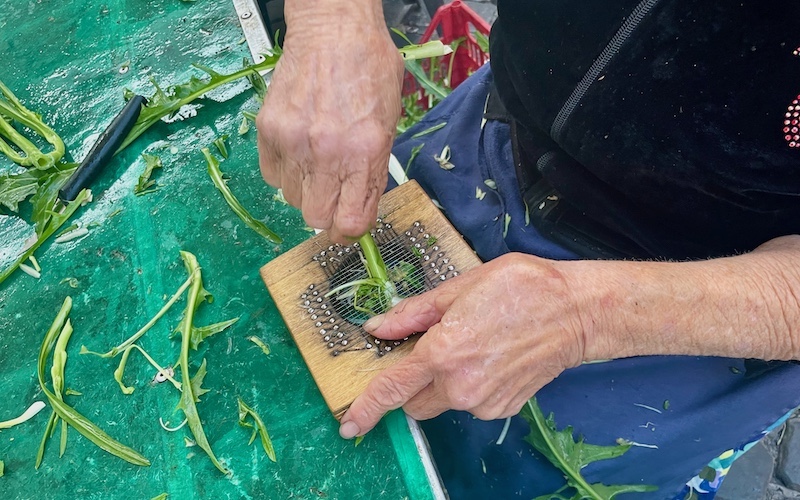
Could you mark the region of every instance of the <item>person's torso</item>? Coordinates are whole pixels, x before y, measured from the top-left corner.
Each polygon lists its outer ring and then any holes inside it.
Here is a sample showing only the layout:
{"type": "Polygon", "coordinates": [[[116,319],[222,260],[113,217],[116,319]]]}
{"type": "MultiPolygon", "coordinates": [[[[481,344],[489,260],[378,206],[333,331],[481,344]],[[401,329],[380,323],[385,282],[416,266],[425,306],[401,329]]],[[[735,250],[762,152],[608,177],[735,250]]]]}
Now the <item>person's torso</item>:
{"type": "Polygon", "coordinates": [[[800,231],[800,107],[796,101],[800,92],[800,3],[788,0],[773,2],[711,2],[703,0],[618,0],[611,2],[540,0],[499,0],[499,16],[492,33],[491,65],[500,96],[521,127],[534,139],[527,147],[534,158],[531,163],[576,210],[635,241],[650,256],[680,258],[712,256],[748,250],[773,237],[800,231]]]}

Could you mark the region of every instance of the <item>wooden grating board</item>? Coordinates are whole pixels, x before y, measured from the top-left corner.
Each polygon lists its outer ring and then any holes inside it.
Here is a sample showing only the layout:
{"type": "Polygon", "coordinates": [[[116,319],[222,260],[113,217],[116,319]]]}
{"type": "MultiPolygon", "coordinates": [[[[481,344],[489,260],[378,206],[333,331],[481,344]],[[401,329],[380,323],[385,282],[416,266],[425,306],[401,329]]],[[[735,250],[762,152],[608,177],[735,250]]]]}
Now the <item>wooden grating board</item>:
{"type": "MultiPolygon", "coordinates": [[[[332,244],[325,231],[262,266],[261,275],[327,404],[335,417],[339,420],[352,402],[379,372],[395,363],[412,350],[417,336],[404,341],[381,341],[370,336],[358,325],[365,318],[334,297],[324,297],[329,290],[341,283],[355,279],[350,273],[363,270],[356,245],[344,246],[332,244]]],[[[379,218],[373,234],[390,270],[394,262],[412,262],[420,284],[424,281],[424,289],[429,289],[481,263],[478,257],[415,181],[409,181],[384,195],[379,202],[379,218]]]]}

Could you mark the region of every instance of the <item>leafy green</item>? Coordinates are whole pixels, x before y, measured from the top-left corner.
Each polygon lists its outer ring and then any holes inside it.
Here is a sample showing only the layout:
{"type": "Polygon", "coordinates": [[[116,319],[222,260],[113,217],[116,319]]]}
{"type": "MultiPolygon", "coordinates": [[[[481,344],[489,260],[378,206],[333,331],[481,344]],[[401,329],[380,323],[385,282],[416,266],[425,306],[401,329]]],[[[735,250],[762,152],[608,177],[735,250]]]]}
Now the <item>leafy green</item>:
{"type": "Polygon", "coordinates": [[[411,136],[411,140],[412,139],[418,138],[444,128],[447,124],[447,122],[443,122],[428,128],[411,136]]]}
{"type": "Polygon", "coordinates": [[[0,176],[0,205],[4,206],[9,210],[13,212],[17,212],[19,203],[25,200],[30,196],[36,193],[39,181],[39,179],[32,171],[27,171],[17,174],[9,175],[7,174],[0,176]]]}
{"type": "Polygon", "coordinates": [[[262,340],[259,337],[255,336],[251,336],[247,337],[247,339],[254,343],[254,344],[260,348],[265,355],[269,355],[270,353],[270,349],[268,345],[262,340]]]}
{"type": "MultiPolygon", "coordinates": [[[[208,77],[204,79],[192,76],[188,82],[182,84],[171,86],[164,90],[152,78],[151,81],[156,90],[141,111],[139,117],[118,151],[124,149],[149,128],[163,118],[173,115],[183,106],[201,97],[210,91],[220,86],[274,67],[280,56],[280,51],[276,50],[266,55],[264,61],[246,67],[230,74],[221,74],[206,66],[196,63],[191,66],[204,72],[208,77]]],[[[126,98],[133,94],[129,91],[125,91],[126,98]]]]}
{"type": "Polygon", "coordinates": [[[242,122],[239,127],[238,130],[238,135],[241,136],[245,135],[250,129],[250,127],[249,122],[247,117],[243,117],[242,122]]]}
{"type": "Polygon", "coordinates": [[[600,483],[590,484],[582,477],[580,470],[595,461],[617,458],[629,450],[630,445],[601,446],[588,444],[581,438],[576,442],[573,437],[573,428],[569,426],[558,432],[552,413],[546,420],[535,398],[531,398],[519,414],[530,424],[531,432],[524,438],[530,444],[564,474],[568,487],[575,490],[569,497],[556,493],[540,496],[536,500],[560,499],[579,500],[611,500],[621,493],[656,491],[657,487],[648,485],[605,485],[600,483]]]}
{"type": "Polygon", "coordinates": [[[233,211],[246,225],[268,240],[276,244],[280,244],[283,240],[262,222],[256,219],[243,207],[230,190],[219,167],[219,162],[216,158],[212,156],[208,148],[202,148],[202,152],[207,162],[207,169],[211,178],[218,190],[222,193],[223,197],[233,211]]]}
{"type": "Polygon", "coordinates": [[[481,51],[485,53],[489,53],[489,41],[488,37],[479,31],[475,31],[474,34],[477,43],[481,51]]]}
{"type": "MultiPolygon", "coordinates": [[[[204,376],[199,376],[201,371],[199,369],[194,379],[190,375],[188,357],[191,341],[192,324],[195,312],[199,306],[209,295],[203,287],[200,269],[196,257],[189,252],[181,251],[180,253],[189,274],[196,277],[193,281],[189,291],[183,320],[181,322],[181,346],[179,360],[182,381],[181,396],[178,406],[184,412],[188,425],[196,443],[204,450],[218,470],[226,474],[230,473],[219,461],[213,452],[205,434],[195,403],[200,394],[196,394],[204,376]],[[198,389],[194,386],[198,382],[198,389]]],[[[201,370],[205,372],[205,365],[201,364],[201,370]]]]}
{"type": "Polygon", "coordinates": [[[443,56],[453,52],[452,48],[439,40],[434,40],[421,44],[412,44],[409,39],[404,36],[409,45],[403,47],[399,49],[400,54],[404,61],[412,61],[422,59],[426,59],[443,56]]]}
{"type": "Polygon", "coordinates": [[[87,202],[91,199],[91,193],[88,189],[84,189],[78,195],[75,200],[69,203],[65,208],[63,212],[57,214],[53,213],[50,220],[45,228],[34,243],[14,262],[7,268],[0,273],[0,284],[17,269],[21,263],[25,262],[42,244],[66,222],[77,210],[81,205],[87,202]]]}
{"type": "Polygon", "coordinates": [[[249,406],[240,398],[238,398],[239,424],[243,427],[253,428],[253,432],[247,445],[252,444],[257,434],[259,434],[263,448],[271,461],[276,462],[276,456],[273,445],[270,438],[265,425],[258,413],[249,406]],[[256,426],[247,421],[248,416],[251,417],[256,426]]]}
{"type": "Polygon", "coordinates": [[[33,208],[32,210],[31,221],[34,223],[37,236],[40,237],[53,217],[53,209],[58,199],[59,190],[67,181],[77,167],[77,164],[61,164],[63,169],[53,171],[53,173],[41,180],[36,192],[30,199],[33,208]]]}
{"type": "Polygon", "coordinates": [[[150,180],[155,169],[161,169],[163,165],[161,159],[157,156],[146,154],[141,155],[145,162],[145,167],[144,171],[138,180],[137,184],[134,188],[134,195],[139,196],[144,195],[155,191],[159,187],[154,180],[150,180]]]}
{"type": "Polygon", "coordinates": [[[202,327],[198,327],[192,326],[190,342],[190,346],[193,350],[197,350],[200,343],[207,338],[224,330],[238,321],[238,317],[229,320],[202,327]]]}
{"type": "Polygon", "coordinates": [[[412,148],[404,173],[407,176],[410,168],[416,158],[424,147],[425,143],[422,143],[412,148]]]}
{"type": "Polygon", "coordinates": [[[167,302],[151,320],[125,341],[105,353],[101,353],[90,351],[84,346],[81,347],[80,354],[91,354],[105,358],[111,358],[122,352],[132,345],[148,331],[180,298],[193,282],[196,278],[197,274],[192,273],[167,302]]]}
{"type": "Polygon", "coordinates": [[[397,284],[392,278],[400,279],[400,284],[405,286],[405,274],[399,269],[402,264],[394,269],[390,273],[369,230],[359,238],[358,242],[363,263],[367,273],[367,278],[357,279],[338,286],[326,293],[326,297],[336,295],[337,300],[349,300],[354,310],[370,316],[374,316],[385,312],[398,303],[403,298],[398,292],[397,284]]]}
{"type": "MultiPolygon", "coordinates": [[[[260,72],[248,73],[247,78],[251,85],[258,98],[259,102],[263,102],[266,95],[267,90],[267,86],[265,81],[260,72]]],[[[243,67],[246,68],[249,66],[249,61],[245,58],[243,61],[243,67]]]]}
{"type": "Polygon", "coordinates": [[[228,135],[222,135],[214,140],[213,143],[223,158],[228,159],[228,152],[226,147],[225,142],[228,138],[228,135]]]}
{"type": "Polygon", "coordinates": [[[37,169],[48,169],[55,165],[63,156],[65,152],[65,147],[63,141],[57,133],[44,123],[40,115],[27,109],[1,80],[0,82],[0,135],[0,151],[17,164],[27,167],[33,167],[37,169]],[[44,153],[34,144],[14,127],[15,122],[28,128],[40,136],[53,146],[53,150],[48,153],[44,153]],[[2,139],[7,139],[11,144],[2,139]]]}
{"type": "MultiPolygon", "coordinates": [[[[37,375],[41,389],[47,398],[53,410],[54,414],[48,423],[47,430],[55,423],[55,416],[61,419],[99,447],[104,450],[135,465],[145,466],[150,465],[149,461],[136,451],[120,443],[112,438],[93,423],[64,402],[53,392],[49,390],[45,382],[45,369],[49,357],[58,339],[63,333],[72,304],[71,297],[66,297],[64,303],[50,328],[46,334],[41,346],[38,358],[37,375]]],[[[44,448],[40,447],[40,454],[44,448]]],[[[40,460],[37,459],[37,468],[40,460]]]]}

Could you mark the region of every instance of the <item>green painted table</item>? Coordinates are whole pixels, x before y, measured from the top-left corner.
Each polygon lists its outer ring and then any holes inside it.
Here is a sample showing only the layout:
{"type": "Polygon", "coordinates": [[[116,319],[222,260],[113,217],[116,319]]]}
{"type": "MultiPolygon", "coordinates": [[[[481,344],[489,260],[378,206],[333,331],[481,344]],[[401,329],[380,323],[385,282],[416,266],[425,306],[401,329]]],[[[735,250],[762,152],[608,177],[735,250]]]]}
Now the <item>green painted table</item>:
{"type": "MultiPolygon", "coordinates": [[[[18,272],[0,286],[0,421],[17,416],[33,401],[45,399],[34,376],[40,342],[67,294],[75,300],[71,317],[75,330],[68,352],[66,386],[83,394],[66,400],[115,438],[146,455],[153,465],[138,468],[102,451],[72,429],[65,456],[58,458],[58,433],[49,443],[41,469],[34,470],[34,460],[50,408],[24,424],[0,433],[0,459],[5,461],[5,475],[0,478],[0,498],[150,498],[167,491],[171,498],[433,498],[432,490],[404,415],[393,413],[356,448],[352,441],[344,441],[258,275],[259,266],[310,236],[298,212],[280,202],[259,176],[254,128],[241,137],[237,134],[243,111],[259,107],[246,80],[212,93],[181,122],[159,123],[114,159],[93,187],[95,201],[78,212],[77,221],[93,225],[87,237],[61,244],[49,243],[36,253],[43,270],[40,280],[18,272]],[[159,416],[174,426],[183,418],[175,409],[179,394],[168,384],[151,384],[155,371],[136,353],[130,359],[125,380],[137,390],[126,397],[112,378],[118,361],[78,355],[80,345],[103,352],[126,338],[152,317],[186,277],[178,250],[195,253],[215,302],[200,309],[197,325],[240,317],[234,326],[209,340],[192,356],[194,372],[203,356],[208,361],[207,393],[198,408],[214,451],[234,471],[229,478],[219,473],[200,449],[184,445],[190,431],[165,432],[159,424],[159,416]],[[227,133],[230,156],[221,166],[231,177],[229,186],[249,210],[285,238],[277,248],[246,227],[230,210],[212,184],[199,149],[227,133]],[[268,426],[277,453],[278,463],[270,462],[257,442],[248,447],[249,431],[238,426],[237,395],[256,408],[268,426]],[[139,198],[132,190],[145,166],[140,153],[159,155],[165,168],[154,175],[160,189],[139,198]],[[268,356],[246,338],[255,334],[272,348],[268,356]]],[[[194,73],[189,64],[197,61],[227,73],[239,68],[249,53],[231,2],[203,0],[188,4],[177,0],[90,0],[78,2],[0,0],[0,77],[28,107],[37,111],[63,136],[72,159],[81,160],[99,134],[123,104],[122,91],[125,86],[145,95],[152,94],[151,77],[164,85],[185,81],[194,73]]],[[[185,301],[179,302],[139,343],[160,362],[169,365],[177,356],[179,339],[169,337],[179,320],[185,301]]],[[[0,269],[16,255],[33,229],[11,213],[0,211],[0,269]]],[[[0,159],[0,173],[16,168],[6,160],[0,159]]],[[[21,214],[27,218],[31,207],[25,202],[21,214]]]]}

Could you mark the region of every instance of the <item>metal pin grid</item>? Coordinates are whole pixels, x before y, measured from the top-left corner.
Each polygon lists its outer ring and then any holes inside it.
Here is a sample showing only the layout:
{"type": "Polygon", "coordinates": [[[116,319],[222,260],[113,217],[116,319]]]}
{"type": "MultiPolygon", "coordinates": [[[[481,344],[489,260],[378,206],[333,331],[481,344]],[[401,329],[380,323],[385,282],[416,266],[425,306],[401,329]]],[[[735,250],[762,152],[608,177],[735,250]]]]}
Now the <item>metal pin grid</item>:
{"type": "MultiPolygon", "coordinates": [[[[374,350],[377,356],[385,355],[408,339],[389,341],[376,338],[364,331],[361,325],[368,319],[368,315],[353,308],[352,298],[339,298],[337,292],[326,298],[328,292],[343,284],[368,277],[358,242],[351,245],[330,245],[311,257],[323,270],[327,278],[324,282],[312,284],[300,295],[300,304],[320,341],[325,344],[333,356],[352,351],[374,350]]],[[[417,221],[399,235],[391,223],[379,219],[372,233],[388,270],[389,277],[396,283],[398,294],[403,298],[422,293],[459,274],[442,248],[438,245],[436,236],[428,233],[421,222],[417,221]]]]}

